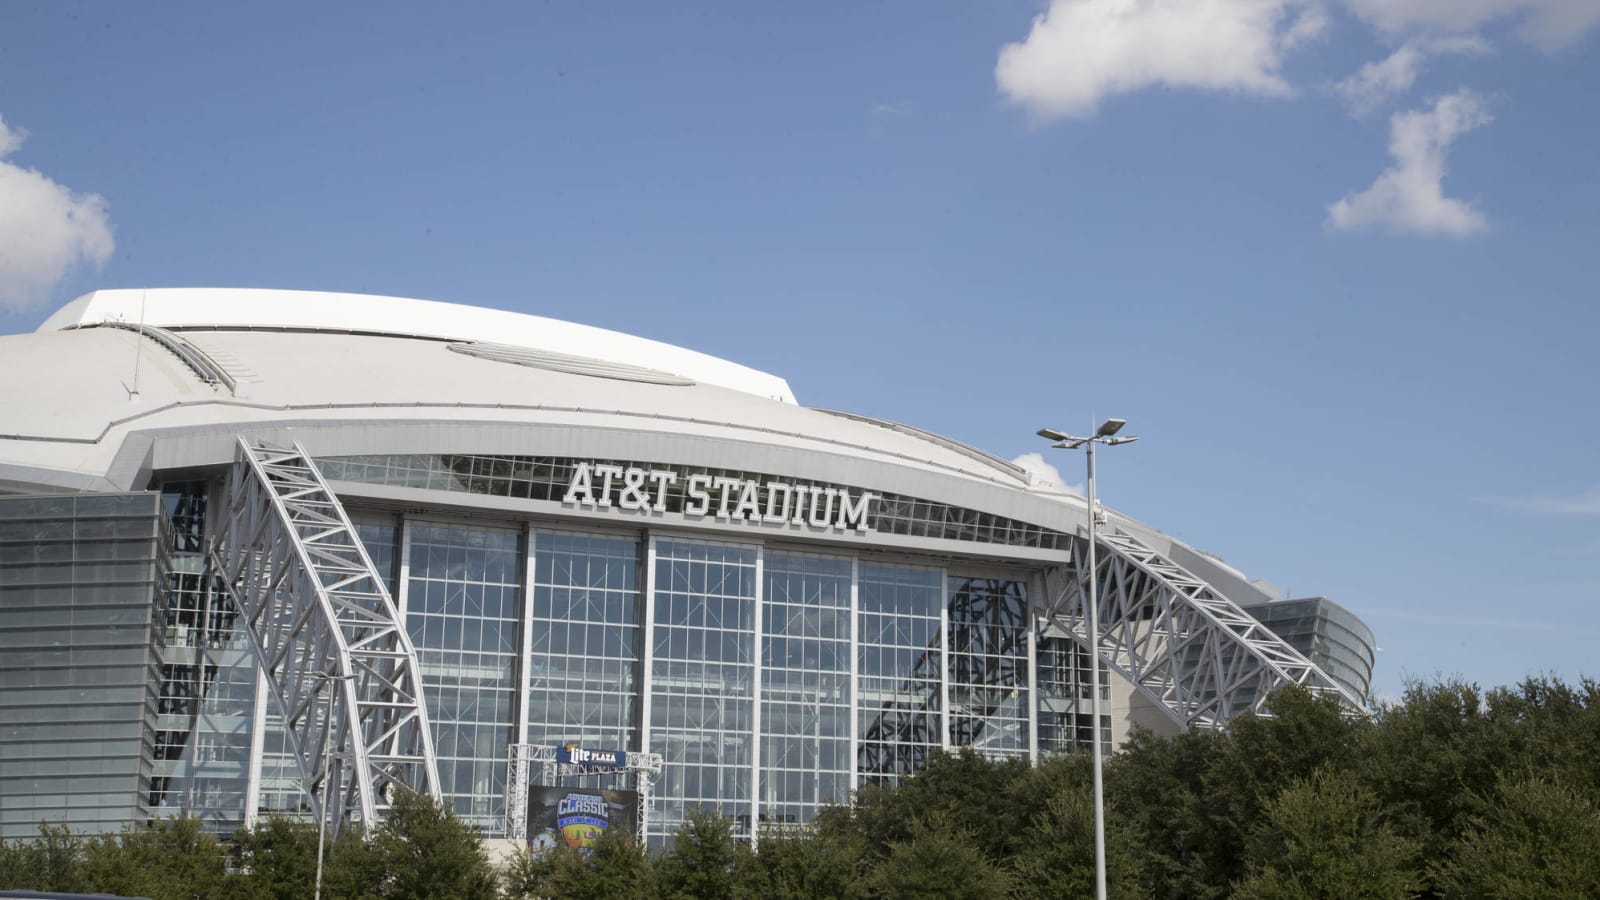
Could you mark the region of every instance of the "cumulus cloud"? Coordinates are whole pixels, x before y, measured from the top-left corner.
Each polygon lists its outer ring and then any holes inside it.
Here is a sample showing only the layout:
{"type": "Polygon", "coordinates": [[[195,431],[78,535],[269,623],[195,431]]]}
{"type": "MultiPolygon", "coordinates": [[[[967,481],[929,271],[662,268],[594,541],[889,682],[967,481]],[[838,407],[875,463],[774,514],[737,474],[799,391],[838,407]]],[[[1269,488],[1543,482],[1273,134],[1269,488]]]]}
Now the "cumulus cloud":
{"type": "Polygon", "coordinates": [[[1028,474],[1030,483],[1052,485],[1079,494],[1083,494],[1082,485],[1068,483],[1062,476],[1058,469],[1053,465],[1038,451],[1023,454],[1011,461],[1016,465],[1024,469],[1028,474]]]}
{"type": "Polygon", "coordinates": [[[1442,183],[1447,150],[1459,136],[1492,120],[1482,98],[1470,91],[1464,90],[1438,99],[1431,109],[1398,113],[1391,117],[1389,150],[1396,163],[1382,173],[1368,189],[1347,196],[1328,207],[1328,223],[1333,229],[1352,230],[1376,227],[1413,234],[1465,236],[1487,229],[1487,218],[1469,202],[1444,196],[1442,183]]]}
{"type": "Polygon", "coordinates": [[[1088,116],[1105,97],[1155,86],[1236,92],[1266,96],[1286,96],[1294,92],[1280,72],[1284,55],[1296,45],[1321,33],[1327,21],[1321,7],[1305,0],[1052,0],[1047,10],[1036,18],[1026,39],[1002,47],[994,75],[1001,94],[1039,119],[1088,116]]]}
{"type": "Polygon", "coordinates": [[[75,193],[34,169],[25,168],[4,159],[20,148],[27,135],[23,130],[11,128],[0,118],[0,310],[22,311],[48,300],[50,292],[72,268],[86,263],[100,268],[110,259],[114,246],[106,201],[100,195],[75,193]]]}
{"type": "Polygon", "coordinates": [[[1355,74],[1334,84],[1333,88],[1354,115],[1363,116],[1370,114],[1396,96],[1404,93],[1412,87],[1426,62],[1433,57],[1452,54],[1482,55],[1490,52],[1490,47],[1483,39],[1474,36],[1426,39],[1414,39],[1405,42],[1388,57],[1380,61],[1366,64],[1355,74]]]}
{"type": "Polygon", "coordinates": [[[1401,33],[1417,29],[1442,33],[1464,34],[1500,20],[1515,22],[1515,30],[1520,37],[1547,50],[1558,50],[1572,45],[1600,22],[1600,4],[1592,0],[1347,0],[1348,6],[1359,17],[1378,28],[1391,33],[1401,33]]]}

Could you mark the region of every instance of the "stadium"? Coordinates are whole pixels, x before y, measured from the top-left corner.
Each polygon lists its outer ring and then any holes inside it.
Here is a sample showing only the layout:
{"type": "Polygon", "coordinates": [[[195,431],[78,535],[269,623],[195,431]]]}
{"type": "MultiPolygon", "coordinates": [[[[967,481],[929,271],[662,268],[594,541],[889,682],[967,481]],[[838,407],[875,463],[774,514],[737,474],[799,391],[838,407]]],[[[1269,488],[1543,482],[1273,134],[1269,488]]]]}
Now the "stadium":
{"type": "Polygon", "coordinates": [[[1090,574],[1086,500],[983,451],[889,420],[802,406],[782,378],[686,349],[577,324],[458,304],[356,295],[228,289],[98,290],[63,306],[33,333],[0,337],[0,672],[0,838],[32,837],[41,820],[99,833],[183,812],[224,833],[272,812],[372,823],[401,788],[437,795],[489,838],[531,839],[546,809],[602,826],[606,808],[658,844],[696,807],[719,810],[748,838],[770,823],[803,823],[856,788],[912,774],[939,748],[1026,759],[1122,740],[1131,729],[1219,728],[1291,683],[1363,708],[1373,662],[1373,635],[1360,620],[1323,597],[1287,601],[1213,557],[1113,510],[1097,510],[1093,581],[1099,592],[1100,639],[1092,654],[1084,613],[1090,574]],[[1092,659],[1104,673],[1099,722],[1090,711],[1092,659]],[[606,802],[549,794],[582,787],[606,802]]]}

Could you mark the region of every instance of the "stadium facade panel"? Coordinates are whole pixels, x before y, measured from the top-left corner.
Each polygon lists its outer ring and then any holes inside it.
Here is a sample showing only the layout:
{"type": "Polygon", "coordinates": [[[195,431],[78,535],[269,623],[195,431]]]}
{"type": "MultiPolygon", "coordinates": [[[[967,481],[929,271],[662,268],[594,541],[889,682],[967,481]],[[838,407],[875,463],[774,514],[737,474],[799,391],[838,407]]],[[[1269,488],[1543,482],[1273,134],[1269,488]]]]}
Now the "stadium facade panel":
{"type": "MultiPolygon", "coordinates": [[[[523,834],[518,797],[551,771],[568,786],[633,788],[626,774],[517,766],[529,746],[571,746],[661,759],[645,799],[645,831],[659,842],[696,806],[721,810],[747,835],[764,823],[802,823],[863,784],[905,777],[943,747],[1025,759],[1119,738],[1132,726],[1201,727],[1253,704],[1275,678],[1325,685],[1360,703],[1371,673],[1372,635],[1360,621],[1327,601],[1283,605],[1228,566],[1114,510],[1104,513],[1123,550],[1098,576],[1134,601],[1101,646],[1108,683],[1099,723],[1090,716],[1081,606],[1084,500],[989,454],[904,425],[801,406],[782,378],[658,342],[531,316],[415,300],[288,292],[184,289],[94,292],[62,308],[33,334],[0,337],[0,372],[14,389],[0,400],[0,743],[0,837],[26,837],[41,819],[102,831],[182,810],[226,831],[265,813],[319,810],[325,732],[347,767],[358,753],[321,706],[352,718],[362,695],[293,663],[310,658],[300,644],[263,663],[288,623],[261,617],[219,573],[218,537],[237,516],[241,447],[299,447],[330,489],[401,623],[425,705],[431,786],[489,837],[523,834]],[[1288,643],[1226,615],[1243,607],[1288,637],[1288,643]],[[1202,631],[1227,652],[1199,652],[1202,631]]],[[[353,791],[357,780],[336,764],[333,782],[353,791]]]]}

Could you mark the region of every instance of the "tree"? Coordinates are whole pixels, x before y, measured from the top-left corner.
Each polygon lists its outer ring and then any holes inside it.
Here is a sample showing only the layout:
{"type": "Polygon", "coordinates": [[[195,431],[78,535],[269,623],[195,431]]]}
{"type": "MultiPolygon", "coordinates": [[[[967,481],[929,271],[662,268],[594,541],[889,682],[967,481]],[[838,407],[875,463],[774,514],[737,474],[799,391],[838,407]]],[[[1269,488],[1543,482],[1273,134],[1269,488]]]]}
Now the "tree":
{"type": "Polygon", "coordinates": [[[1438,882],[1444,896],[1499,898],[1592,898],[1600,895],[1600,806],[1593,795],[1541,777],[1527,777],[1501,785],[1482,815],[1474,817],[1452,855],[1439,866],[1438,882]]]}
{"type": "Polygon", "coordinates": [[[509,894],[514,897],[558,897],[576,900],[642,900],[656,896],[654,872],[648,855],[632,836],[615,829],[607,829],[587,853],[575,848],[560,847],[536,853],[519,855],[505,873],[509,894]]]}
{"type": "Polygon", "coordinates": [[[387,900],[425,900],[447,896],[456,900],[495,900],[496,878],[476,830],[458,818],[451,809],[425,796],[397,790],[389,813],[368,842],[384,874],[381,896],[387,900]]]}
{"type": "Polygon", "coordinates": [[[675,835],[669,851],[657,860],[656,869],[661,896],[710,900],[761,895],[762,874],[747,845],[733,837],[731,821],[714,811],[697,809],[690,812],[675,835]]]}
{"type": "Polygon", "coordinates": [[[85,889],[81,867],[82,852],[81,843],[65,826],[40,823],[38,838],[32,842],[11,844],[0,840],[0,887],[49,891],[77,892],[85,889]]]}
{"type": "Polygon", "coordinates": [[[1471,818],[1482,812],[1483,796],[1518,757],[1523,740],[1514,715],[1496,714],[1478,687],[1457,680],[1435,684],[1410,684],[1399,704],[1379,709],[1376,726],[1363,733],[1356,765],[1361,781],[1376,793],[1400,833],[1420,842],[1423,859],[1447,859],[1471,818]]]}
{"type": "Polygon", "coordinates": [[[1361,785],[1350,771],[1323,767],[1309,778],[1294,782],[1266,806],[1264,819],[1253,829],[1248,842],[1247,874],[1233,895],[1244,900],[1392,900],[1416,896],[1424,881],[1417,861],[1418,843],[1398,835],[1385,819],[1377,796],[1361,785]]]}
{"type": "Polygon", "coordinates": [[[1227,881],[1215,874],[1218,858],[1232,864],[1227,848],[1234,846],[1231,835],[1217,827],[1210,795],[1216,784],[1208,776],[1227,736],[1212,732],[1188,732],[1168,739],[1143,731],[1135,733],[1106,763],[1105,792],[1109,812],[1136,838],[1131,849],[1142,894],[1154,897],[1210,897],[1220,895],[1227,881]]]}
{"type": "MultiPolygon", "coordinates": [[[[967,746],[955,752],[935,751],[924,769],[885,794],[868,792],[861,794],[866,803],[876,800],[885,805],[872,818],[872,829],[866,833],[877,840],[880,850],[890,842],[911,840],[920,824],[939,819],[947,820],[965,830],[983,853],[997,860],[1015,851],[1015,837],[1018,833],[1019,799],[1013,789],[1031,770],[1026,759],[1012,758],[997,761],[985,757],[967,746]]],[[[1036,796],[1021,801],[1027,806],[1020,817],[1024,819],[1040,799],[1036,796]]]]}
{"type": "Polygon", "coordinates": [[[237,830],[227,849],[234,873],[232,886],[235,896],[252,900],[299,900],[312,891],[315,881],[317,826],[313,823],[271,815],[253,827],[237,830]]]}
{"type": "Polygon", "coordinates": [[[872,896],[886,900],[990,900],[1011,895],[1015,886],[1011,875],[982,852],[979,843],[970,832],[940,814],[916,822],[909,839],[891,842],[886,857],[878,861],[869,872],[865,883],[872,896]]]}
{"type": "MultiPolygon", "coordinates": [[[[1019,850],[1013,859],[1019,895],[1042,898],[1092,896],[1095,884],[1094,821],[1091,758],[1087,753],[1080,753],[1046,760],[1028,777],[1018,782],[1030,792],[1030,802],[1018,805],[1019,850]],[[1020,813],[1029,809],[1035,810],[1028,819],[1020,819],[1020,813]]],[[[1147,895],[1138,884],[1132,836],[1127,821],[1108,806],[1106,824],[1107,887],[1109,897],[1135,898],[1147,895]]]]}
{"type": "Polygon", "coordinates": [[[834,898],[838,900],[856,900],[867,896],[864,881],[866,862],[863,855],[863,844],[854,834],[812,828],[797,830],[777,830],[762,833],[754,861],[759,871],[763,897],[769,900],[801,900],[805,898],[834,898]]]}
{"type": "Polygon", "coordinates": [[[120,834],[99,836],[84,844],[82,868],[84,882],[92,891],[150,897],[154,900],[206,900],[224,895],[228,881],[225,854],[214,836],[205,832],[199,819],[186,817],[154,820],[148,827],[130,829],[120,834]]]}

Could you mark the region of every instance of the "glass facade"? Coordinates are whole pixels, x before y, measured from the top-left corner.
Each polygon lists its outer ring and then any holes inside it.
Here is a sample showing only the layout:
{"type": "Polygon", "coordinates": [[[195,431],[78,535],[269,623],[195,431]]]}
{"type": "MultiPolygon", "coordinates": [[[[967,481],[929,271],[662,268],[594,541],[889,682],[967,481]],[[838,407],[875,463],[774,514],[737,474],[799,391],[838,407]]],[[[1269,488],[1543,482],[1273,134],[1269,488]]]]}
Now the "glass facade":
{"type": "Polygon", "coordinates": [[[943,637],[944,577],[939,569],[863,564],[859,566],[858,685],[858,735],[857,766],[862,782],[892,782],[923,768],[933,750],[945,745],[943,673],[944,645],[943,637]]]}
{"type": "Polygon", "coordinates": [[[36,836],[40,821],[59,822],[78,832],[117,831],[148,816],[160,709],[188,701],[175,695],[163,698],[161,664],[169,561],[160,494],[146,493],[0,498],[0,634],[5,635],[0,660],[0,839],[36,836]]]}
{"type": "Polygon", "coordinates": [[[691,808],[716,810],[734,820],[736,833],[750,834],[755,756],[756,641],[758,549],[754,546],[661,539],[656,542],[654,554],[649,700],[649,750],[671,760],[657,789],[657,805],[646,828],[649,837],[660,840],[673,833],[691,808]]]}
{"type": "Polygon", "coordinates": [[[762,666],[760,803],[758,817],[761,822],[787,824],[809,821],[823,805],[847,800],[852,778],[851,721],[853,713],[852,654],[854,562],[851,558],[770,551],[764,561],[761,655],[762,666]]]}
{"type": "MultiPolygon", "coordinates": [[[[693,808],[713,809],[731,818],[739,835],[808,821],[862,784],[894,782],[921,769],[938,748],[970,747],[990,757],[1025,759],[1110,740],[1111,716],[1088,714],[1090,657],[1057,628],[1038,629],[1031,603],[1039,572],[1031,563],[976,573],[914,562],[910,556],[707,539],[671,530],[559,531],[513,515],[450,522],[440,513],[354,512],[357,533],[396,600],[418,655],[444,796],[458,814],[490,837],[506,835],[508,762],[513,743],[656,752],[666,760],[648,812],[647,837],[659,846],[693,808]]],[[[254,658],[225,593],[205,583],[206,507],[215,483],[186,480],[153,494],[0,499],[0,624],[8,642],[0,660],[0,779],[5,835],[31,834],[41,817],[86,829],[119,828],[152,814],[192,811],[216,831],[231,832],[255,813],[307,814],[311,808],[278,717],[257,679],[254,658]]],[[[1371,639],[1361,622],[1320,599],[1251,610],[1340,678],[1370,673],[1371,639]]],[[[515,483],[500,457],[420,457],[425,460],[471,460],[458,489],[515,483]]],[[[633,787],[630,776],[587,776],[587,787],[633,787]]],[[[1109,674],[1102,665],[1102,700],[1109,700],[1109,674]]]]}
{"type": "Polygon", "coordinates": [[[992,756],[1028,757],[1030,753],[1030,718],[1028,637],[1031,621],[1025,582],[999,578],[952,577],[949,582],[948,619],[948,668],[951,744],[972,747],[992,756]]]}
{"type": "Polygon", "coordinates": [[[245,819],[257,690],[256,665],[245,635],[237,626],[234,605],[220,589],[204,582],[204,542],[207,535],[211,484],[202,480],[173,482],[162,486],[162,503],[172,524],[170,549],[172,562],[165,645],[162,649],[162,680],[154,780],[150,797],[151,811],[168,815],[188,812],[204,819],[209,827],[225,832],[241,826],[245,819]]]}
{"type": "Polygon", "coordinates": [[[405,617],[407,629],[417,649],[430,722],[433,727],[441,787],[445,799],[463,819],[492,834],[503,829],[504,799],[517,679],[522,553],[521,535],[517,530],[415,522],[408,527],[405,617]]]}
{"type": "Polygon", "coordinates": [[[638,747],[638,702],[641,605],[639,541],[634,539],[558,532],[538,532],[534,539],[535,549],[527,681],[527,743],[557,745],[575,741],[589,747],[625,750],[638,747]]]}
{"type": "MultiPolygon", "coordinates": [[[[1063,753],[1089,747],[1095,733],[1091,700],[1093,679],[1090,653],[1055,627],[1048,627],[1037,637],[1038,747],[1041,755],[1063,753]]],[[[1109,713],[1111,675],[1108,667],[1100,663],[1100,738],[1103,750],[1110,751],[1112,742],[1112,719],[1109,713]]]]}
{"type": "Polygon", "coordinates": [[[1361,698],[1366,698],[1375,659],[1375,638],[1369,628],[1356,616],[1326,598],[1314,597],[1274,602],[1245,608],[1247,612],[1304,655],[1333,679],[1361,698]]]}

